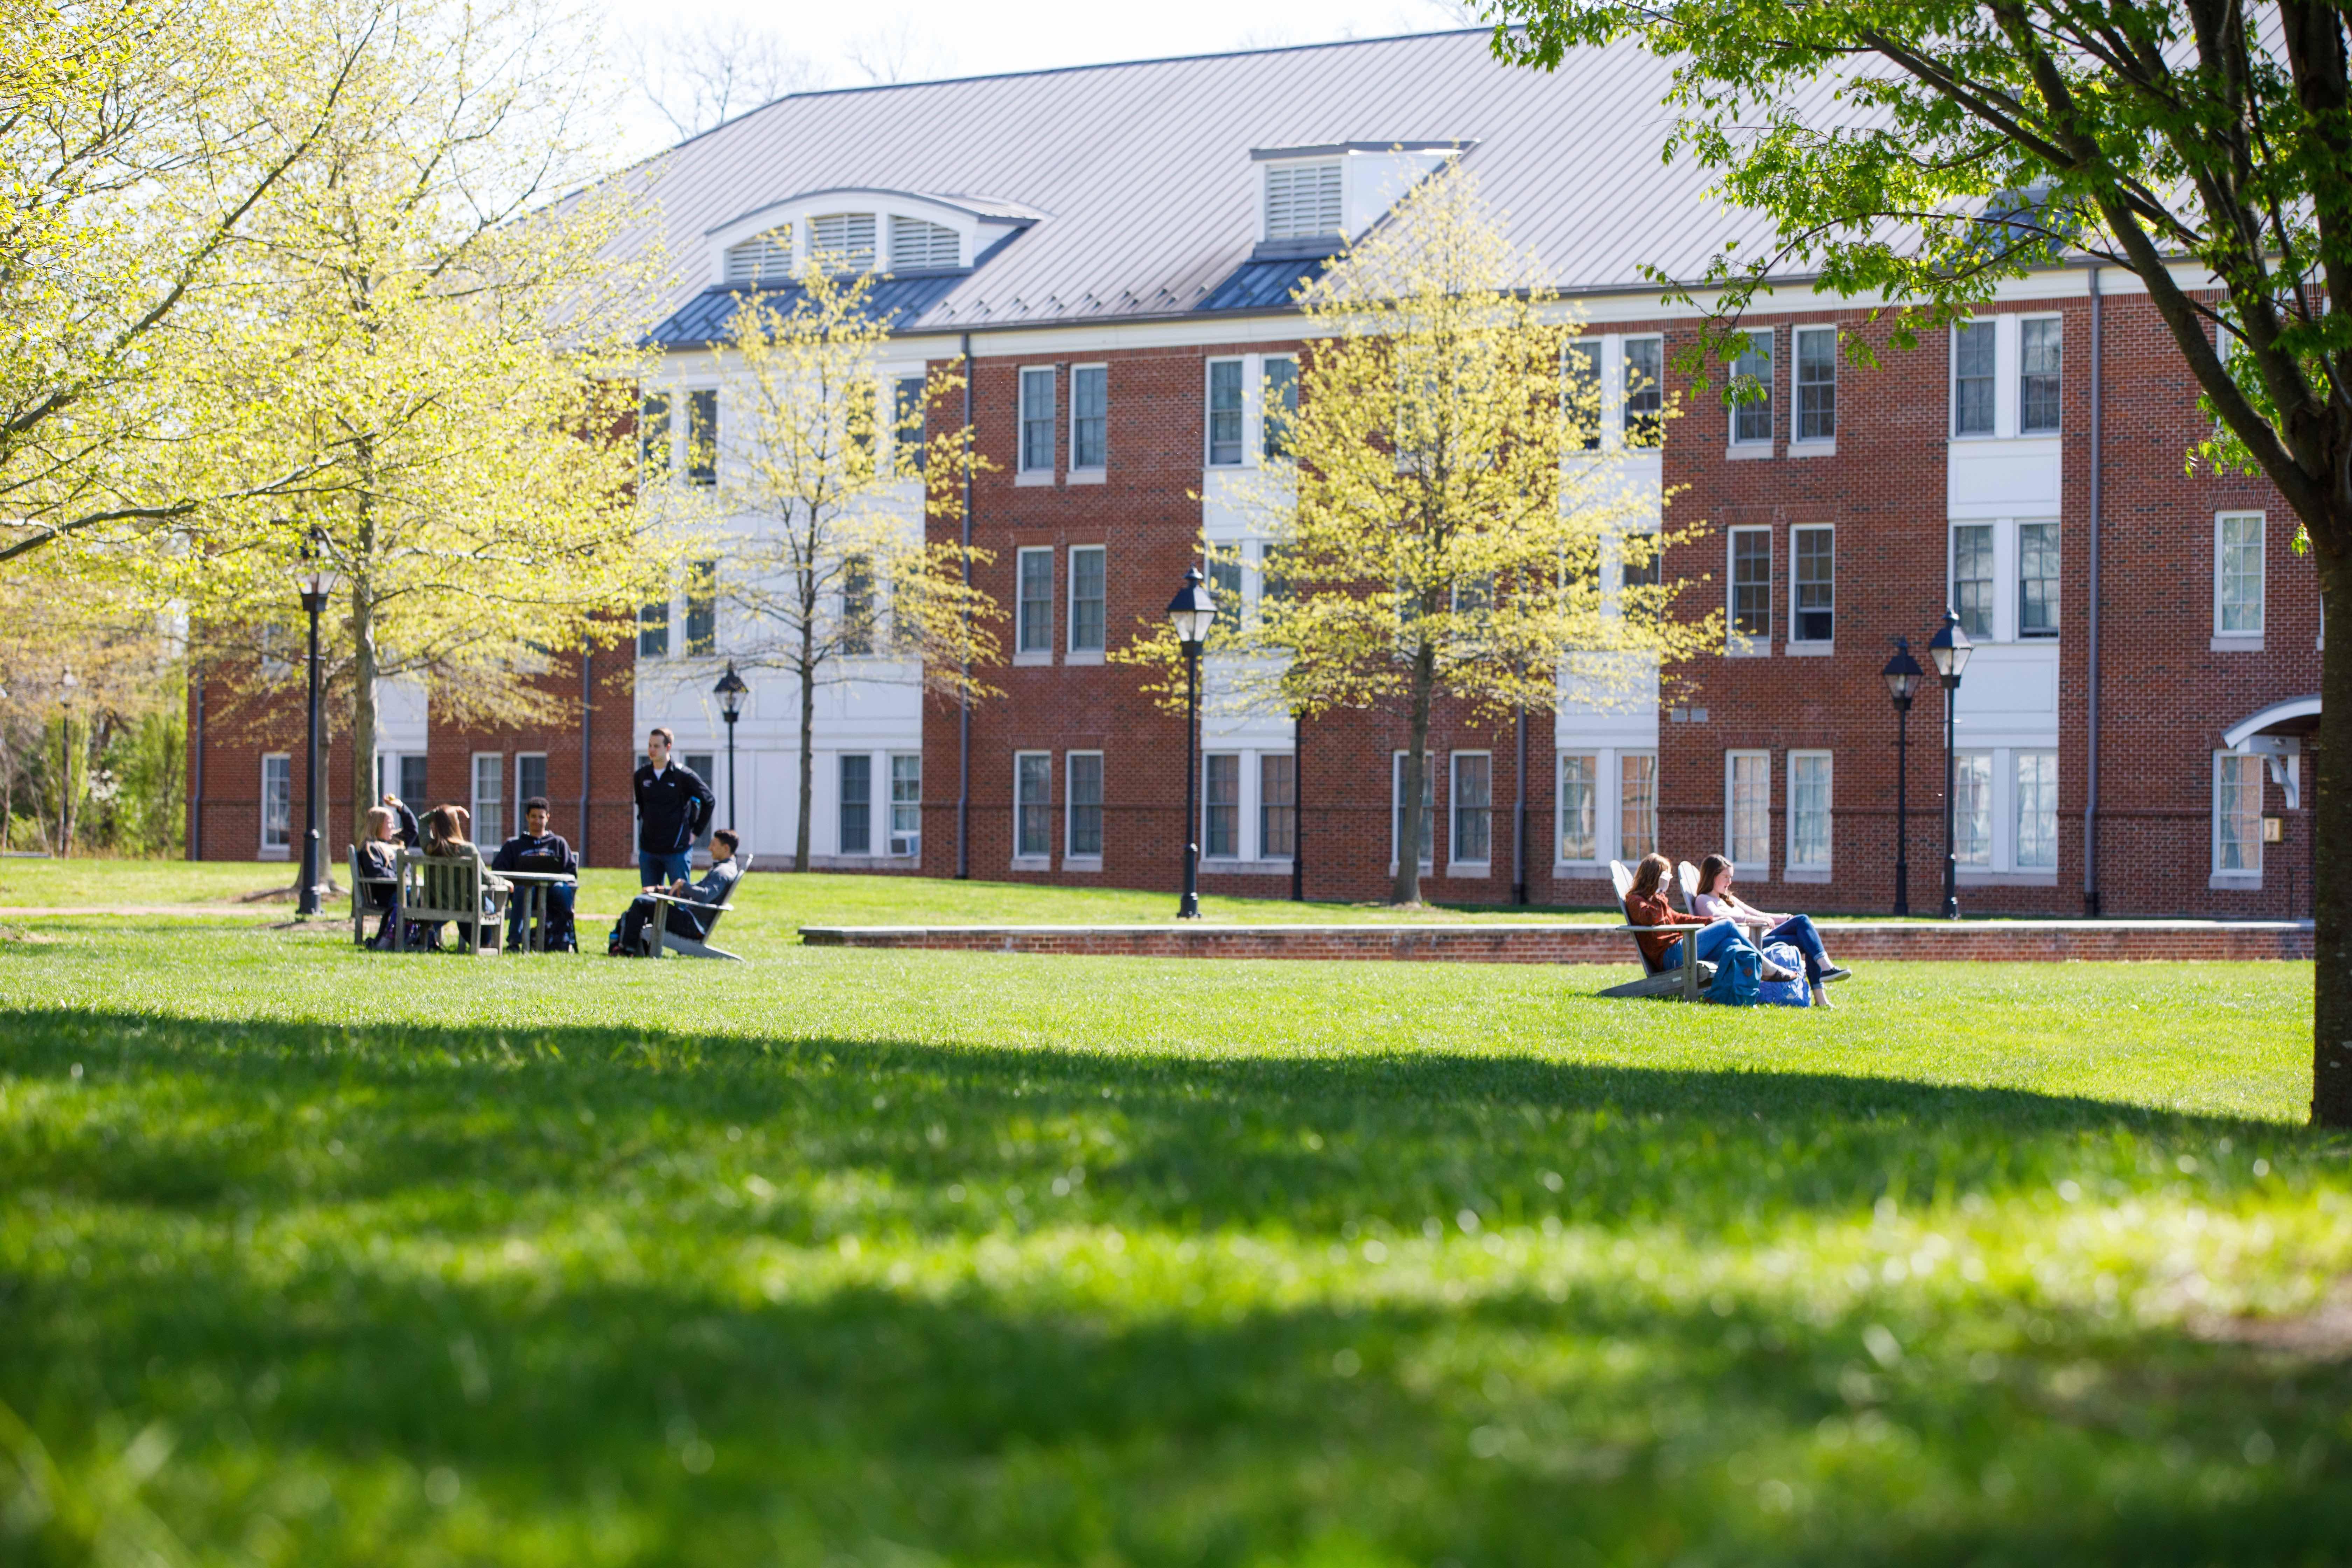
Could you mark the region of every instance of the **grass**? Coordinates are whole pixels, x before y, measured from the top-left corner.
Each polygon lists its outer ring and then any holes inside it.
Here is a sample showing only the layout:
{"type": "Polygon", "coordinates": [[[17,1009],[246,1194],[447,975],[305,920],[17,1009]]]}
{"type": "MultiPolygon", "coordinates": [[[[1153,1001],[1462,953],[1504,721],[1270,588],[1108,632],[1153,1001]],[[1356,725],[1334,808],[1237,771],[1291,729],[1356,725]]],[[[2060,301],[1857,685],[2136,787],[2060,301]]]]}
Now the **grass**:
{"type": "Polygon", "coordinates": [[[215,1564],[2311,1563],[2340,1560],[2352,1527],[2352,1339],[2325,1304],[2352,1264],[2352,1140],[2307,1131],[2309,965],[1873,965],[1830,1015],[1597,1002],[1600,970],[1085,960],[799,949],[767,932],[745,966],[362,954],[319,932],[44,918],[0,950],[0,1397],[27,1426],[1,1447],[0,1561],[77,1563],[137,1547],[215,1564]]]}

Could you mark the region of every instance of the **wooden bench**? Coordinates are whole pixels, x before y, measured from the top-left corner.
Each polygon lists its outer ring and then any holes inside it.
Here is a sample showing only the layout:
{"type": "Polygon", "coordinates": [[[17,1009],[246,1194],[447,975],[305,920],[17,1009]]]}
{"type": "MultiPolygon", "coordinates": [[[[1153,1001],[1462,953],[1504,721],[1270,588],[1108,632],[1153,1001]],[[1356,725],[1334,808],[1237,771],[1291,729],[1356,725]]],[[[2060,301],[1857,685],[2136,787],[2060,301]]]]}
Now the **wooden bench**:
{"type": "Polygon", "coordinates": [[[1614,998],[1679,997],[1685,1000],[1698,1001],[1714,978],[1716,965],[1697,960],[1695,935],[1711,923],[1704,921],[1643,926],[1633,923],[1624,904],[1633,883],[1633,874],[1621,861],[1611,861],[1612,879],[1626,923],[1616,930],[1644,934],[1673,932],[1683,936],[1681,963],[1670,971],[1654,963],[1635,936],[1636,952],[1644,973],[1643,978],[1603,990],[1598,995],[1614,998]]]}
{"type": "Polygon", "coordinates": [[[654,918],[647,922],[644,938],[647,956],[657,957],[667,951],[684,956],[740,962],[740,956],[709,945],[708,939],[729,907],[732,894],[751,868],[752,856],[738,852],[738,875],[726,885],[717,903],[704,904],[666,893],[647,894],[657,905],[654,918]],[[669,931],[667,910],[671,907],[686,910],[700,921],[704,934],[699,940],[669,931]]]}
{"type": "Polygon", "coordinates": [[[363,871],[358,845],[349,847],[351,893],[351,913],[353,941],[356,945],[365,945],[365,921],[371,915],[382,916],[396,903],[398,878],[375,877],[363,871]],[[385,901],[380,905],[370,901],[370,889],[381,890],[385,901]]]}
{"type": "Polygon", "coordinates": [[[394,910],[395,951],[407,952],[407,928],[410,923],[463,922],[472,927],[475,940],[468,945],[469,955],[478,955],[483,945],[502,955],[509,886],[488,869],[478,851],[470,856],[435,858],[407,847],[399,852],[394,910]]]}

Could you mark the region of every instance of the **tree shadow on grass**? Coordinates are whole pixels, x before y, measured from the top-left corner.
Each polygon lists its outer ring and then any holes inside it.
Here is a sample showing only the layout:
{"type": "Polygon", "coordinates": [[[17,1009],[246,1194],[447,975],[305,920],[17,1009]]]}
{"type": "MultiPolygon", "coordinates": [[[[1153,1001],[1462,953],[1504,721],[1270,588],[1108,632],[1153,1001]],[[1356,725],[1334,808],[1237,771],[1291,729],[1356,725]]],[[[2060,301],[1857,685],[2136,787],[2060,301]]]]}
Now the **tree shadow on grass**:
{"type": "Polygon", "coordinates": [[[2318,1561],[2352,1531],[2351,1373],[1993,1290],[1805,1294],[1656,1282],[1801,1222],[1958,1195],[2164,1188],[2190,1152],[2209,1203],[2228,1203],[2258,1156],[2292,1180],[2343,1184],[2340,1138],[2051,1097],[1802,1075],[1656,1072],[1445,1057],[1203,1061],[849,1041],[770,1045],[593,1028],[495,1031],[205,1023],[55,1010],[8,1014],[0,1071],[41,1100],[0,1133],[0,1184],[14,1195],[0,1296],[0,1392],[72,1463],[95,1463],[106,1413],[170,1424],[181,1448],[152,1486],[160,1511],[200,1548],[278,1541],[282,1561],[737,1563],[920,1549],[960,1560],[1076,1562],[2318,1561]],[[1511,1268],[1466,1236],[1551,1219],[1633,1246],[1620,1264],[1555,1276],[1511,1268]],[[1451,1237],[1441,1263],[1415,1254],[1432,1223],[1451,1237]],[[1419,1281],[1391,1289],[1368,1242],[1419,1281]]]}

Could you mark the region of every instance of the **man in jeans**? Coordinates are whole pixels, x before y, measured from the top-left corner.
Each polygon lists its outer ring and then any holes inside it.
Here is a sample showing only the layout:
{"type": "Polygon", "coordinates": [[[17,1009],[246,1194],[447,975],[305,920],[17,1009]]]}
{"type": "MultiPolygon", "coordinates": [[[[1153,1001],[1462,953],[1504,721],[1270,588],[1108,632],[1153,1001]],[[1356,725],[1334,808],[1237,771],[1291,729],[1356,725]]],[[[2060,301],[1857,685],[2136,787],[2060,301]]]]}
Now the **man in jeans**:
{"type": "MultiPolygon", "coordinates": [[[[489,864],[493,871],[578,876],[578,861],[567,840],[551,831],[551,805],[544,796],[532,796],[523,803],[524,832],[506,840],[489,864]]],[[[574,884],[557,883],[547,886],[548,940],[551,949],[577,949],[573,928],[574,884]]],[[[518,897],[510,908],[508,947],[520,951],[524,940],[523,901],[518,897]]]]}
{"type": "Polygon", "coordinates": [[[671,755],[675,740],[669,729],[656,726],[648,736],[646,763],[636,769],[632,784],[639,820],[640,888],[659,890],[685,879],[689,869],[691,847],[710,822],[716,805],[715,795],[706,782],[671,755]]]}

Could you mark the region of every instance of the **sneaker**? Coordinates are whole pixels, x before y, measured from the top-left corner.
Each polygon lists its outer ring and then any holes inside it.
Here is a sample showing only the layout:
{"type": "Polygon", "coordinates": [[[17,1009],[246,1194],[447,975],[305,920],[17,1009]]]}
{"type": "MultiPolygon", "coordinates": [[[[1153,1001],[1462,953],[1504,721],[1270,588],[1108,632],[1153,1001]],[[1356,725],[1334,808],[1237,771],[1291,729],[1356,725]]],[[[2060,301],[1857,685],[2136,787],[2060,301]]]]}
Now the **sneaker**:
{"type": "Polygon", "coordinates": [[[1823,968],[1819,978],[1824,984],[1835,981],[1841,981],[1851,976],[1852,971],[1846,968],[1832,965],[1823,968]]]}

